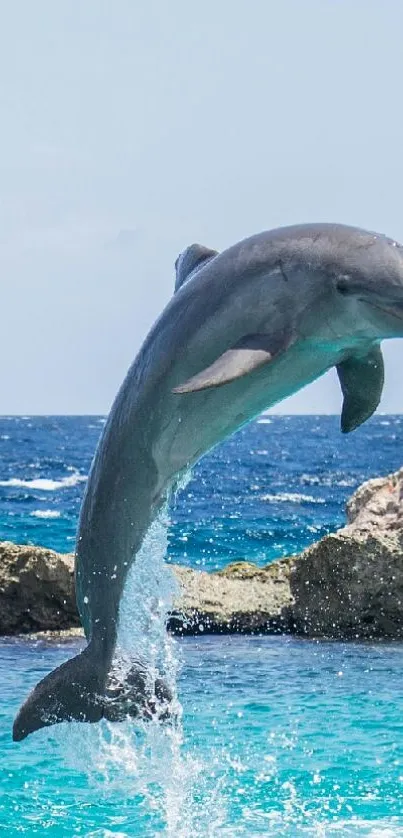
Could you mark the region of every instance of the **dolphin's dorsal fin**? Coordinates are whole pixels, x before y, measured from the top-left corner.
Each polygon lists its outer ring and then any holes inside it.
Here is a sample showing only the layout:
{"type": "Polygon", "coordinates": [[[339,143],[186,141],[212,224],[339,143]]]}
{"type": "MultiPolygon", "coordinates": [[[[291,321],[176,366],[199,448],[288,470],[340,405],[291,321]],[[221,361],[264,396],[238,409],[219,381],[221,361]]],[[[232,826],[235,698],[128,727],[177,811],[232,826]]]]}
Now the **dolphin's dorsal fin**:
{"type": "Polygon", "coordinates": [[[188,393],[221,386],[249,374],[270,362],[281,353],[287,350],[296,339],[296,335],[292,332],[285,330],[275,335],[261,334],[253,334],[245,336],[232,347],[221,355],[214,363],[182,384],[173,389],[173,393],[188,393]]]}
{"type": "Polygon", "coordinates": [[[375,411],[381,399],[384,380],[384,365],[382,353],[379,346],[375,346],[364,357],[352,356],[336,366],[344,399],[341,417],[341,429],[343,433],[347,433],[355,429],[369,418],[375,411]]]}
{"type": "Polygon", "coordinates": [[[175,266],[176,273],[175,292],[200,268],[208,261],[212,259],[217,255],[218,251],[210,249],[202,245],[196,244],[192,244],[182,252],[176,261],[175,266]]]}

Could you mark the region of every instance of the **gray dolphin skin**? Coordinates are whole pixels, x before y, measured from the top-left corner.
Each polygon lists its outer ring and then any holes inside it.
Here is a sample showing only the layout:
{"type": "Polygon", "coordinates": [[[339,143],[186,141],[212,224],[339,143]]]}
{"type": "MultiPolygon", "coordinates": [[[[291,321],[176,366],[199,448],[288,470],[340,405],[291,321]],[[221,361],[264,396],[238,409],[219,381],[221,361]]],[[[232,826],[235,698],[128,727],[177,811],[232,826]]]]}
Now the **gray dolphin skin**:
{"type": "Polygon", "coordinates": [[[134,662],[126,682],[114,690],[110,675],[116,647],[119,606],[127,574],[150,526],[184,473],[206,452],[263,411],[336,366],[344,399],[341,420],[342,432],[350,432],[373,414],[380,400],[383,383],[383,362],[379,344],[382,339],[403,337],[403,246],[382,235],[336,224],[308,224],[264,232],[247,239],[219,254],[194,244],[176,260],[176,291],[147,337],[116,397],[94,458],[81,509],[76,552],[76,589],[78,606],[88,643],[84,651],[49,674],[35,687],[16,717],[12,737],[19,741],[40,727],[67,720],[95,722],[100,719],[153,714],[156,700],[169,703],[169,693],[160,679],[150,688],[142,663],[134,662]]]}

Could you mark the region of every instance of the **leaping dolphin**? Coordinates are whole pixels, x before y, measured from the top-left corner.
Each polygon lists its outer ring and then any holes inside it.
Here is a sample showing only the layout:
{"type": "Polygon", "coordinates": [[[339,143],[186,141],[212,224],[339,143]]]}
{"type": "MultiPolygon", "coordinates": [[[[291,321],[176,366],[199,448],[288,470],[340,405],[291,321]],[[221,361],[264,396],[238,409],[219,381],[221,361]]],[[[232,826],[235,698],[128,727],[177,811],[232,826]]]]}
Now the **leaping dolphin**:
{"type": "MultiPolygon", "coordinates": [[[[20,710],[14,723],[13,738],[19,741],[38,728],[66,720],[96,722],[102,717],[119,718],[119,700],[110,711],[110,675],[116,644],[120,600],[127,575],[147,531],[180,476],[206,452],[263,411],[336,366],[343,395],[341,431],[350,432],[372,415],[380,401],[384,376],[380,340],[403,336],[403,247],[390,238],[356,228],[333,224],[309,224],[260,233],[219,253],[194,244],[177,259],[175,293],[147,337],[114,402],[93,461],[81,509],[76,550],[76,581],[77,601],[88,644],[84,651],[49,674],[37,685],[20,710]]],[[[133,715],[154,711],[141,664],[135,664],[122,693],[121,713],[133,715]]],[[[156,695],[167,696],[162,682],[156,682],[156,695]]]]}

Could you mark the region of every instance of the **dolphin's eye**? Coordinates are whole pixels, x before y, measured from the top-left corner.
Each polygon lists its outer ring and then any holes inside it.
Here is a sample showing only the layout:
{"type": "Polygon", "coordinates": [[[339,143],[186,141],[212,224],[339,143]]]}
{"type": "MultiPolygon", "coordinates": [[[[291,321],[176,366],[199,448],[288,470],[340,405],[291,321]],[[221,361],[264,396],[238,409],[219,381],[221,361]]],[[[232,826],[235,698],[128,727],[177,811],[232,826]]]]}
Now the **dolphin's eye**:
{"type": "Polygon", "coordinates": [[[345,296],[351,293],[351,289],[350,284],[347,278],[343,277],[341,277],[337,280],[336,284],[336,288],[339,293],[345,296]]]}

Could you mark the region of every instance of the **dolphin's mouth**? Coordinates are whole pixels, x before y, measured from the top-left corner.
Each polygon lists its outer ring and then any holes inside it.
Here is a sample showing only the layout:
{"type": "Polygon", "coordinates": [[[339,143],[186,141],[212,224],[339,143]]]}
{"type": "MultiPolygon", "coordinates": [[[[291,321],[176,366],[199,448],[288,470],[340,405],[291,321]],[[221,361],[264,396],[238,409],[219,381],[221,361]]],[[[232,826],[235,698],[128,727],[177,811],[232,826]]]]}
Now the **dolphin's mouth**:
{"type": "Polygon", "coordinates": [[[401,311],[399,314],[396,310],[396,308],[386,306],[382,306],[378,304],[371,301],[366,300],[367,304],[383,313],[393,317],[403,322],[403,303],[396,304],[401,307],[401,311]]]}

